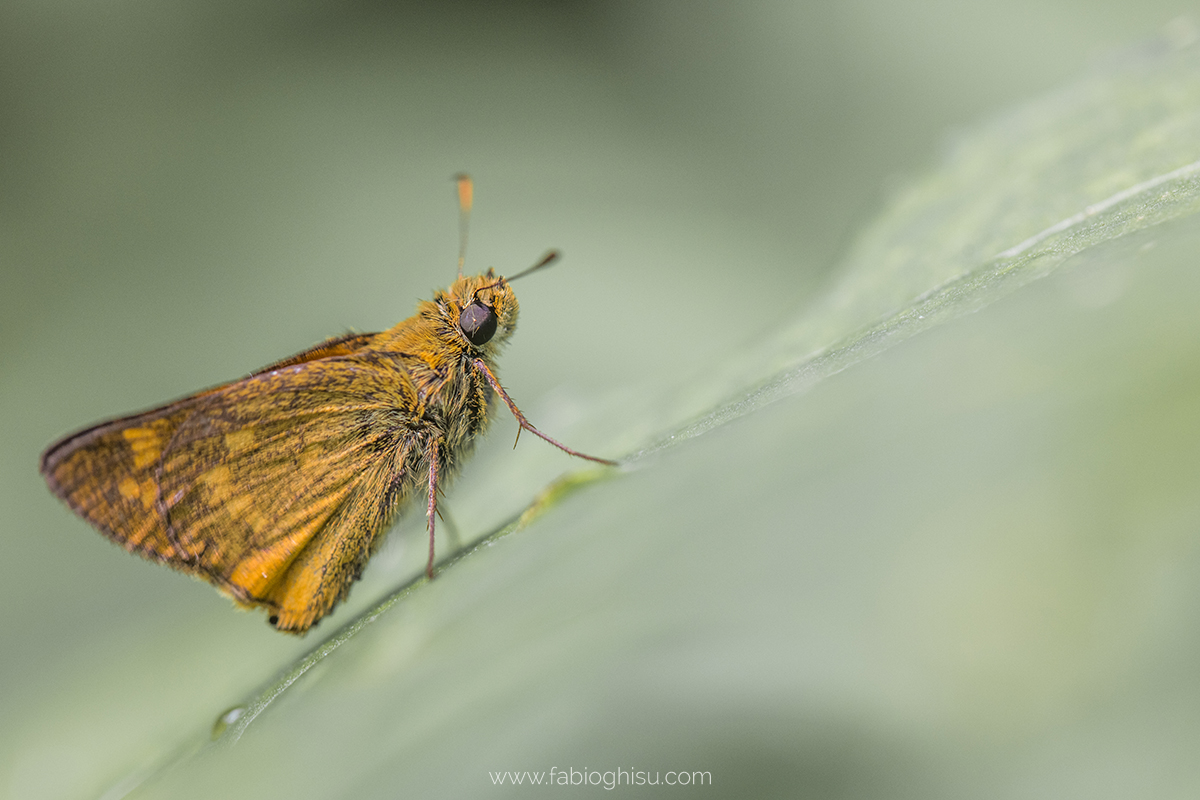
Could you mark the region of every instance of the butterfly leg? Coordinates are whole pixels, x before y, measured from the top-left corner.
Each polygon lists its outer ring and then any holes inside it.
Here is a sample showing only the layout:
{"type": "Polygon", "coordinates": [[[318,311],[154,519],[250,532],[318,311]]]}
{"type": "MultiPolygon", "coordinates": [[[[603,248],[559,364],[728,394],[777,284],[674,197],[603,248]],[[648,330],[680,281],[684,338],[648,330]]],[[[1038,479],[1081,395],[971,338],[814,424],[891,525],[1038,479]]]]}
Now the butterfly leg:
{"type": "Polygon", "coordinates": [[[436,438],[432,438],[428,446],[428,460],[429,464],[428,483],[428,506],[427,510],[429,545],[429,552],[426,573],[430,580],[434,575],[433,570],[435,554],[435,520],[437,513],[436,503],[439,460],[439,449],[440,441],[436,438]]]}
{"type": "Polygon", "coordinates": [[[571,455],[595,462],[613,466],[618,464],[614,461],[589,455],[573,449],[566,446],[540,431],[531,424],[502,387],[495,376],[483,360],[477,358],[472,361],[473,366],[479,370],[507,406],[520,425],[521,429],[527,430],[563,451],[571,455]]]}

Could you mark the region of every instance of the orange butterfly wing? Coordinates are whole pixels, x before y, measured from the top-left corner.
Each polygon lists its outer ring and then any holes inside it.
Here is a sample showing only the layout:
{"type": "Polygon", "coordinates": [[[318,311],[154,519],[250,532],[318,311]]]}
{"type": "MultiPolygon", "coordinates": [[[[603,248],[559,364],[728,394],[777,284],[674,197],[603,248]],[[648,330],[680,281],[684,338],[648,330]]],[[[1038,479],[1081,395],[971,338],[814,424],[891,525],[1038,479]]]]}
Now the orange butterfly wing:
{"type": "Polygon", "coordinates": [[[161,408],[94,427],[54,445],[43,457],[43,472],[55,493],[112,539],[132,551],[209,580],[243,605],[267,607],[279,629],[299,632],[307,629],[344,597],[376,543],[376,539],[423,478],[425,447],[414,384],[401,364],[364,348],[372,334],[362,334],[329,341],[239,381],[206,391],[161,408]]]}

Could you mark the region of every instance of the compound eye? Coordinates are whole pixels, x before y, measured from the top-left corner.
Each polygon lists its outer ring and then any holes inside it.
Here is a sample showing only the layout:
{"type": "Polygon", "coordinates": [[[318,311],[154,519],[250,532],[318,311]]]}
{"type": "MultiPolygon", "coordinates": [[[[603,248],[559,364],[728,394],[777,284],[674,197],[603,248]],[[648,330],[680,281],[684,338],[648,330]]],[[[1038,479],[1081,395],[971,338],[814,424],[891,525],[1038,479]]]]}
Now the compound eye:
{"type": "Polygon", "coordinates": [[[494,336],[497,326],[497,316],[491,308],[476,300],[466,307],[460,314],[459,323],[460,328],[468,340],[475,346],[480,346],[488,342],[494,336]]]}

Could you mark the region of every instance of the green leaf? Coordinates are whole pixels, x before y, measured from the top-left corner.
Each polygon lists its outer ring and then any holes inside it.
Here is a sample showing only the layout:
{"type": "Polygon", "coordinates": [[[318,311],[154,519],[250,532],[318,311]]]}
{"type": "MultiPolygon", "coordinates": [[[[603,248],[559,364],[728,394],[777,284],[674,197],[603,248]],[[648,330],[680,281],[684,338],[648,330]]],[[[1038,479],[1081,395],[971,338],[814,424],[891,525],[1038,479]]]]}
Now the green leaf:
{"type": "Polygon", "coordinates": [[[1095,775],[1094,797],[1195,791],[1192,743],[1200,736],[1195,609],[1200,606],[1200,285],[1200,225],[1200,66],[1196,50],[1157,43],[1042,100],[960,134],[941,164],[900,192],[858,239],[828,293],[772,335],[666,397],[646,393],[591,418],[630,452],[621,473],[588,473],[536,503],[537,524],[503,528],[445,566],[438,580],[408,585],[315,648],[197,734],[185,747],[119,784],[110,796],[189,797],[458,795],[493,790],[494,773],[573,774],[704,772],[721,793],[745,796],[994,796],[1078,786],[1079,775],[1095,775]]]}

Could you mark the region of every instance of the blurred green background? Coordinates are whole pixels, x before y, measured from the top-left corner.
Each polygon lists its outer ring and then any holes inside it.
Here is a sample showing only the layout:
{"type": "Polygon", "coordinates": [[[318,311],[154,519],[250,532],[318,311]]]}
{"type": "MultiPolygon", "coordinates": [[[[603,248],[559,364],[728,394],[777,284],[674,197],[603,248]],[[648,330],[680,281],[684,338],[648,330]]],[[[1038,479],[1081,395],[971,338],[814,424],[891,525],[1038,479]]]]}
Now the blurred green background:
{"type": "MultiPolygon", "coordinates": [[[[563,264],[519,285],[522,322],[501,366],[503,381],[536,425],[578,448],[612,457],[640,451],[685,423],[881,320],[905,315],[922,296],[1091,203],[1198,159],[1195,35],[1183,2],[1095,3],[160,3],[13,3],[0,7],[0,587],[0,791],[12,797],[386,797],[547,794],[494,786],[489,771],[711,771],[712,788],[621,787],[644,794],[804,797],[1185,797],[1200,793],[1200,491],[1200,236],[1187,187],[1158,200],[1169,225],[1110,227],[1056,253],[1049,278],[1019,289],[978,287],[927,331],[839,374],[829,367],[797,394],[658,454],[566,500],[531,527],[467,558],[395,606],[294,684],[232,743],[205,744],[213,722],[421,569],[422,519],[403,520],[343,608],[305,639],[285,638],[200,583],[124,554],[54,501],[36,473],[39,451],[68,431],[227,380],[342,331],[388,328],[453,277],[458,234],[450,175],[465,169],[477,180],[469,264],[512,273],[557,246],[563,264]]],[[[504,416],[446,499],[467,539],[492,531],[575,463],[529,437],[513,452],[514,424],[504,416]]]]}

